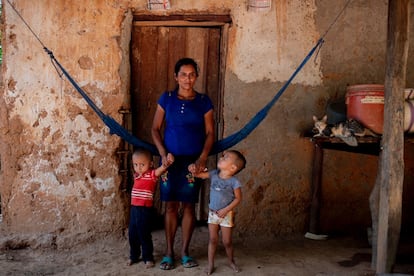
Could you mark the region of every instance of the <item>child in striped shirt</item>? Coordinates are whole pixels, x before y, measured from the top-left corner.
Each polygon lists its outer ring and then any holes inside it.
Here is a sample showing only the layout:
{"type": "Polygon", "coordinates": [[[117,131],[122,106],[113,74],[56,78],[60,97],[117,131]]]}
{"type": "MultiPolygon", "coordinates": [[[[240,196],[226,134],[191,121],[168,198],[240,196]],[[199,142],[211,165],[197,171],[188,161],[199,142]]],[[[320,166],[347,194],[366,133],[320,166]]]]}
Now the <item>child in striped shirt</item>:
{"type": "Polygon", "coordinates": [[[134,174],[134,184],[131,193],[131,199],[130,218],[128,236],[129,234],[130,254],[128,265],[131,265],[138,262],[142,252],[142,259],[147,269],[154,266],[153,249],[153,245],[151,232],[152,228],[151,224],[153,211],[153,198],[158,178],[167,170],[168,166],[174,162],[174,157],[170,153],[167,157],[167,163],[155,169],[153,167],[153,156],[148,150],[142,149],[138,149],[133,152],[132,159],[134,174]]]}

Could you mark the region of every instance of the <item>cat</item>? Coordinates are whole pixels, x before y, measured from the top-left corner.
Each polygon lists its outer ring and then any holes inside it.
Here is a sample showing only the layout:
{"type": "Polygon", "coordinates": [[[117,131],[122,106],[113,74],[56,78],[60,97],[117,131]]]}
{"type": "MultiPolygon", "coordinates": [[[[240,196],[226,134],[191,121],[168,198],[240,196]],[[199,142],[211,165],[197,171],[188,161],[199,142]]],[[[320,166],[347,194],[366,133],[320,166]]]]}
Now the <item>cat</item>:
{"type": "Polygon", "coordinates": [[[328,126],[327,119],[327,115],[324,115],[322,119],[319,119],[315,116],[313,116],[314,126],[312,130],[313,133],[316,133],[312,136],[316,137],[319,136],[331,136],[331,126],[328,126]]]}
{"type": "Polygon", "coordinates": [[[377,136],[374,132],[369,129],[364,127],[361,123],[354,119],[347,119],[346,121],[337,123],[334,125],[329,125],[327,122],[327,115],[324,115],[322,119],[318,119],[315,115],[313,118],[314,124],[313,131],[315,133],[314,137],[321,136],[333,137],[337,137],[344,141],[347,144],[351,146],[357,146],[358,144],[356,136],[360,137],[367,136],[377,136]]]}

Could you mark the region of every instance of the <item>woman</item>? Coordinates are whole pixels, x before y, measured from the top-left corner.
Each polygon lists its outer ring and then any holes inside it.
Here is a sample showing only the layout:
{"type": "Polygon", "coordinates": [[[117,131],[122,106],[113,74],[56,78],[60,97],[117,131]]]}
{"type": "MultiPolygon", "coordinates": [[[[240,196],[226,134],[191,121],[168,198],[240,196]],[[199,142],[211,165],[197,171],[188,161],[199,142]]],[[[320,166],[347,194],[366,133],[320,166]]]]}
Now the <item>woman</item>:
{"type": "Polygon", "coordinates": [[[208,156],[214,141],[214,125],[213,106],[209,96],[196,92],[193,88],[199,74],[197,62],[190,58],[182,58],[175,64],[174,75],[178,87],[173,91],[166,91],[159,99],[152,126],[152,137],[161,157],[162,164],[167,164],[167,154],[171,153],[175,158],[175,162],[169,168],[166,174],[162,178],[160,186],[160,198],[166,203],[165,222],[165,231],[167,247],[165,255],[160,264],[161,269],[165,270],[174,269],[174,244],[175,236],[178,226],[178,211],[181,203],[183,214],[181,225],[182,233],[181,264],[185,267],[193,267],[199,265],[189,254],[189,247],[195,224],[195,205],[198,201],[200,184],[188,173],[188,165],[194,162],[196,171],[200,172],[205,169],[208,156]],[[164,135],[161,134],[161,128],[165,124],[164,135]]]}

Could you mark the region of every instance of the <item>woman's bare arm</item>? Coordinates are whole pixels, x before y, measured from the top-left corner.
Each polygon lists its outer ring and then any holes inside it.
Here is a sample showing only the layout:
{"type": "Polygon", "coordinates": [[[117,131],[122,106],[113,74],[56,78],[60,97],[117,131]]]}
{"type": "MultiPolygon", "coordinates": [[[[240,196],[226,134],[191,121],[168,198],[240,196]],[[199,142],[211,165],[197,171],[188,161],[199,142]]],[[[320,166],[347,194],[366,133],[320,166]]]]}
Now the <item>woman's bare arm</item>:
{"type": "Polygon", "coordinates": [[[151,130],[152,137],[155,145],[157,148],[160,155],[162,159],[162,163],[166,165],[167,159],[166,161],[167,153],[167,152],[164,145],[161,134],[161,129],[164,122],[165,112],[163,108],[159,105],[157,105],[157,108],[155,113],[151,130]]]}
{"type": "Polygon", "coordinates": [[[206,137],[203,149],[199,157],[195,163],[197,172],[201,172],[205,170],[207,159],[208,157],[213,145],[215,137],[214,130],[214,114],[213,110],[209,110],[204,116],[205,126],[206,137]]]}

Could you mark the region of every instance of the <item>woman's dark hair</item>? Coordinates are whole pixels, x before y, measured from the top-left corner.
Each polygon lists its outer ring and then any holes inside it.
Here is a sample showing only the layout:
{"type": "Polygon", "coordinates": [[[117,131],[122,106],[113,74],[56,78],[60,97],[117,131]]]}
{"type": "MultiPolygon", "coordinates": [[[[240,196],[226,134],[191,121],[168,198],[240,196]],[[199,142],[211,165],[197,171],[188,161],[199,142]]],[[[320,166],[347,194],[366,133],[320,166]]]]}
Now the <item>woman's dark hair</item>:
{"type": "Polygon", "coordinates": [[[178,75],[178,73],[183,65],[189,65],[193,66],[196,72],[197,78],[199,75],[199,69],[198,64],[193,60],[195,59],[189,58],[180,58],[182,59],[178,60],[176,64],[174,69],[175,75],[178,75]]]}

